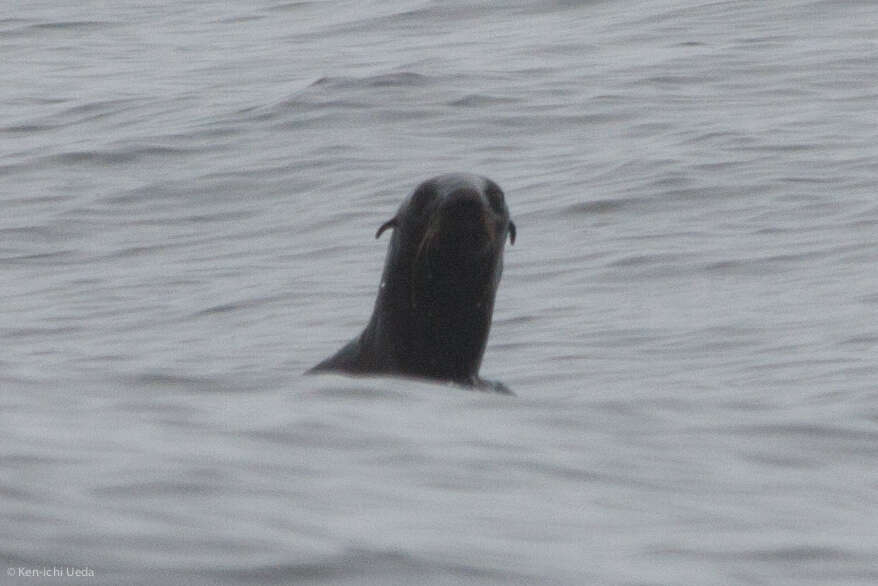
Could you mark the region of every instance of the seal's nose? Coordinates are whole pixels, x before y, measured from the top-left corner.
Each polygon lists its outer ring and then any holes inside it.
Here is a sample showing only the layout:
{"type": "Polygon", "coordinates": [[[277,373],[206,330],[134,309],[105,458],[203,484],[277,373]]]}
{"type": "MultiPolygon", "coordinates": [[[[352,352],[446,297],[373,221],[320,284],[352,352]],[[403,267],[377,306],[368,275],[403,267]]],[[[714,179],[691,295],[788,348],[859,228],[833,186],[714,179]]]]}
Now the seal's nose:
{"type": "Polygon", "coordinates": [[[449,194],[441,204],[441,220],[444,227],[443,232],[448,246],[453,249],[476,251],[483,251],[493,240],[494,236],[485,200],[477,190],[468,188],[460,188],[449,194]]]}
{"type": "Polygon", "coordinates": [[[448,195],[442,205],[443,213],[444,216],[455,223],[472,224],[481,224],[484,213],[484,208],[481,196],[476,190],[463,188],[455,191],[448,195]]]}

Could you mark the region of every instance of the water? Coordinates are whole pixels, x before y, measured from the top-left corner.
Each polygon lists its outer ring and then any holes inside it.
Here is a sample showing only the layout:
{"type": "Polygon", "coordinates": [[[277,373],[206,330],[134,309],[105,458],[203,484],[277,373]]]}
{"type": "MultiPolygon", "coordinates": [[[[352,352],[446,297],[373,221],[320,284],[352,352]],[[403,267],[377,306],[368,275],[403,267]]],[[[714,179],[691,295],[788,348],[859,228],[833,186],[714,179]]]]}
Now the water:
{"type": "Polygon", "coordinates": [[[0,554],[9,584],[610,584],[614,585],[871,584],[878,582],[878,323],[878,124],[878,4],[834,1],[672,2],[276,2],[24,3],[0,20],[0,200],[0,337],[0,554]],[[504,187],[519,237],[508,252],[482,375],[505,382],[519,395],[509,399],[405,380],[300,376],[358,332],[370,315],[387,241],[371,237],[418,181],[458,169],[487,175],[504,187]],[[52,569],[91,571],[86,577],[22,575],[52,569]]]}

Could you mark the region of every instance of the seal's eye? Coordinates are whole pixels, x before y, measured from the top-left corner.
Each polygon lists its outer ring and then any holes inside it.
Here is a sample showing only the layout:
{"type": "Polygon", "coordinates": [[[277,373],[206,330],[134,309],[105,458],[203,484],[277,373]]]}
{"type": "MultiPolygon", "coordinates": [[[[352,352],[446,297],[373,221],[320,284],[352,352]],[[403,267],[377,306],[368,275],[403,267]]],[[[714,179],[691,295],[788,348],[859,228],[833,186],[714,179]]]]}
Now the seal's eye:
{"type": "Polygon", "coordinates": [[[485,192],[492,209],[499,214],[503,214],[505,206],[504,195],[501,189],[497,185],[491,182],[486,187],[485,192]]]}

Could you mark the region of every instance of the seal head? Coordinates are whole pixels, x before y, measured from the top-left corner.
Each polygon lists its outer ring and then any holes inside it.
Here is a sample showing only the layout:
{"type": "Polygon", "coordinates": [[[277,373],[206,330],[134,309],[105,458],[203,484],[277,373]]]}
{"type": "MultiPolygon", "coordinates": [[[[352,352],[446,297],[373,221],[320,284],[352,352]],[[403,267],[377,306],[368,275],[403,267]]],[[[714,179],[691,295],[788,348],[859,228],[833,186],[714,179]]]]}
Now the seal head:
{"type": "Polygon", "coordinates": [[[337,353],[314,367],[309,372],[337,371],[350,374],[392,374],[445,381],[486,390],[510,392],[502,383],[483,380],[478,375],[490,328],[496,291],[501,277],[503,249],[507,235],[514,244],[516,233],[501,188],[488,178],[469,174],[446,174],[424,181],[402,203],[396,214],[378,229],[376,238],[389,229],[393,230],[380,287],[371,319],[363,332],[337,353]]]}

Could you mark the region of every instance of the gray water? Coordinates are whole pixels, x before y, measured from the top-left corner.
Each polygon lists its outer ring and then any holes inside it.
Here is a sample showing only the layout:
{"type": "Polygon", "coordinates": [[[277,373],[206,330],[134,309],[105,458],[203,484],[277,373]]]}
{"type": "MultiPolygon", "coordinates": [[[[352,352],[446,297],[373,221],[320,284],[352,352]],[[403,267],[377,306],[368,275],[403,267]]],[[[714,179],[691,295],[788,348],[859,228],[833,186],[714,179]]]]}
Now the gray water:
{"type": "Polygon", "coordinates": [[[828,0],[747,1],[291,2],[45,2],[9,3],[0,24],[0,337],[0,553],[2,584],[322,584],[862,585],[878,583],[878,25],[878,3],[828,0]],[[518,397],[503,397],[407,380],[300,375],[358,333],[370,315],[388,239],[373,240],[375,230],[419,181],[448,170],[487,174],[504,188],[519,235],[507,259],[482,375],[504,381],[518,397]]]}

